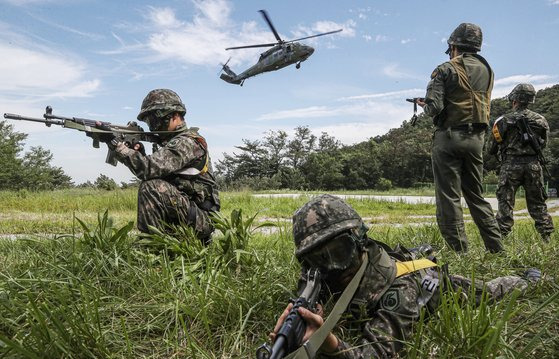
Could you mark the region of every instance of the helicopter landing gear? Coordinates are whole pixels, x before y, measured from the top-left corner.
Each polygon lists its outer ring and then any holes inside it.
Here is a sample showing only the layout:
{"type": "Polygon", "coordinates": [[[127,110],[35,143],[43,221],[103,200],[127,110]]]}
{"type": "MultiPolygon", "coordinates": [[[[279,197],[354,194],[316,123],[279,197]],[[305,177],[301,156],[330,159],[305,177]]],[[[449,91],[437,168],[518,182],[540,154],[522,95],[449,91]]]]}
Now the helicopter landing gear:
{"type": "Polygon", "coordinates": [[[301,66],[301,62],[298,62],[295,67],[297,68],[295,69],[300,69],[301,66]]]}

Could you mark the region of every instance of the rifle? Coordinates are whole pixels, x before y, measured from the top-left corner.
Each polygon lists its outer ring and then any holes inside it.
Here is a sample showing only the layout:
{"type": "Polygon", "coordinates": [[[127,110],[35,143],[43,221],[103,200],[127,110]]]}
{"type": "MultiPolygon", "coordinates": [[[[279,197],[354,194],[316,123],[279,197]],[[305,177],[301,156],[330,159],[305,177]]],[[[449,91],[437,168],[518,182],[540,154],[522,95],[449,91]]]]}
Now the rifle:
{"type": "Polygon", "coordinates": [[[306,285],[300,297],[293,302],[293,306],[277,333],[272,347],[267,343],[262,344],[257,350],[256,355],[257,359],[272,359],[283,358],[290,353],[300,347],[306,328],[306,323],[297,311],[301,307],[315,311],[318,297],[321,287],[320,272],[316,269],[308,269],[306,276],[306,285]]]}
{"type": "Polygon", "coordinates": [[[410,121],[412,126],[416,126],[415,125],[418,118],[417,113],[417,101],[419,100],[421,101],[425,101],[425,98],[419,97],[415,97],[413,98],[407,98],[406,101],[409,102],[413,103],[413,108],[414,106],[413,112],[414,110],[413,115],[410,121]]]}
{"type": "Polygon", "coordinates": [[[87,136],[93,138],[93,148],[99,148],[99,142],[110,144],[106,159],[106,163],[117,166],[116,152],[114,150],[114,144],[120,142],[124,142],[128,147],[132,147],[141,141],[145,141],[154,143],[158,143],[160,140],[157,134],[168,131],[150,132],[146,132],[134,121],[129,122],[126,126],[114,125],[108,122],[103,122],[89,119],[73,117],[67,117],[52,115],[52,106],[47,106],[44,113],[43,118],[37,118],[29,117],[8,113],[4,113],[4,118],[14,120],[30,121],[44,123],[48,128],[52,125],[58,125],[63,127],[85,132],[87,136]]]}
{"type": "Polygon", "coordinates": [[[521,141],[524,145],[528,144],[536,153],[538,159],[547,177],[551,177],[550,173],[546,167],[547,162],[543,154],[542,149],[540,142],[533,132],[529,125],[526,123],[526,119],[521,116],[517,122],[520,129],[521,141]]]}

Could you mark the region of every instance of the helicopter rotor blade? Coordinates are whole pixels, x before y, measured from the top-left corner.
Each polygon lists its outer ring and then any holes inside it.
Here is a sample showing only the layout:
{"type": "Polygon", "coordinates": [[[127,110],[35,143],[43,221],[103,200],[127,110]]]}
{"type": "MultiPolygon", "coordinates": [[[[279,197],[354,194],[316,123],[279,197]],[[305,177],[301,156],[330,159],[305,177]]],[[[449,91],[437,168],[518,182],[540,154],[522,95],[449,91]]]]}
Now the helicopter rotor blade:
{"type": "Polygon", "coordinates": [[[277,45],[277,43],[269,43],[267,44],[263,44],[251,45],[243,46],[231,47],[225,49],[227,50],[239,49],[250,48],[267,47],[271,47],[277,45]]]}
{"type": "Polygon", "coordinates": [[[259,11],[262,15],[269,26],[275,37],[280,43],[284,42],[280,37],[270,19],[266,11],[267,10],[259,10],[259,11]]]}
{"type": "Polygon", "coordinates": [[[332,34],[337,33],[343,31],[343,29],[340,29],[332,31],[309,36],[287,41],[285,42],[293,42],[302,40],[317,37],[332,34]]]}

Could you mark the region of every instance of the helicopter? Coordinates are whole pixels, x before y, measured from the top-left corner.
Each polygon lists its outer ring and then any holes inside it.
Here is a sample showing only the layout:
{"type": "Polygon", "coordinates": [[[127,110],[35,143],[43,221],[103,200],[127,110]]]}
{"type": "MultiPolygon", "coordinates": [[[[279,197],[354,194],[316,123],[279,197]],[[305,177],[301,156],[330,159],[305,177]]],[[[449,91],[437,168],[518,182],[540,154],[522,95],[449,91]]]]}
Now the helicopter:
{"type": "Polygon", "coordinates": [[[222,66],[220,78],[228,83],[235,84],[242,86],[245,80],[250,77],[266,72],[277,70],[292,64],[296,64],[295,68],[299,69],[302,62],[308,59],[314,53],[314,48],[310,46],[299,43],[297,41],[341,32],[343,29],[336,30],[304,37],[292,40],[284,41],[279,35],[271,21],[266,10],[258,10],[261,14],[273,33],[277,41],[276,43],[269,43],[225,48],[227,50],[242,49],[247,48],[272,47],[261,54],[256,64],[252,66],[238,75],[229,68],[228,64],[231,58],[222,66]]]}

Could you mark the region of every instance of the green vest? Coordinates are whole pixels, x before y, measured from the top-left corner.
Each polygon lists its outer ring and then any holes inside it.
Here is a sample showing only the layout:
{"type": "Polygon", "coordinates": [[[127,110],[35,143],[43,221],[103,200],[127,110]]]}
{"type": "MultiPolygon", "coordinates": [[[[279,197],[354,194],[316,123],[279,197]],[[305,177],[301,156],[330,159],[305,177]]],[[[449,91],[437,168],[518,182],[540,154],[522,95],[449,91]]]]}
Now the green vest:
{"type": "Polygon", "coordinates": [[[494,75],[492,69],[484,58],[476,54],[467,54],[467,56],[473,56],[479,60],[480,64],[470,71],[474,73],[469,73],[464,62],[464,55],[457,56],[449,61],[450,64],[456,72],[458,77],[458,81],[453,90],[449,91],[445,94],[445,106],[443,122],[440,124],[445,128],[472,123],[481,123],[488,124],[489,122],[491,91],[493,87],[494,75]],[[485,69],[481,68],[483,66],[489,71],[489,79],[487,88],[479,89],[472,88],[469,78],[470,75],[479,76],[485,76],[485,69]]]}

